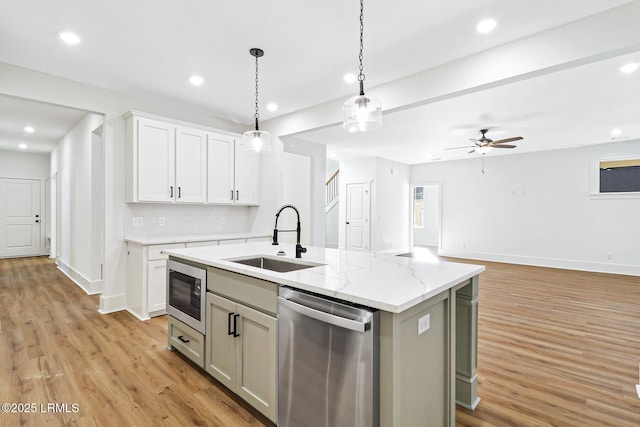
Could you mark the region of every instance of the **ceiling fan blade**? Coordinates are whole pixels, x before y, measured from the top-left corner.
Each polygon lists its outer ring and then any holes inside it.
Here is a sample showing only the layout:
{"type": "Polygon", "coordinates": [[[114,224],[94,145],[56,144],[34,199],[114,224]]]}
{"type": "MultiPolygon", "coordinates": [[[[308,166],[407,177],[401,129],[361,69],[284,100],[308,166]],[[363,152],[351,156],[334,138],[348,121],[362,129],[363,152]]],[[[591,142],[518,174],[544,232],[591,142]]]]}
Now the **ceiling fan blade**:
{"type": "Polygon", "coordinates": [[[516,146],[514,145],[510,145],[506,144],[508,145],[490,145],[491,147],[496,148],[516,148],[516,146]]]}
{"type": "Polygon", "coordinates": [[[471,147],[475,148],[475,146],[462,146],[458,147],[453,147],[443,149],[445,150],[451,150],[465,148],[471,148],[471,147]]]}
{"type": "Polygon", "coordinates": [[[475,148],[473,149],[472,150],[467,153],[469,154],[474,153],[476,151],[475,148]]]}
{"type": "Polygon", "coordinates": [[[517,137],[514,137],[493,141],[493,144],[502,144],[507,142],[511,142],[521,140],[524,138],[520,136],[517,137]]]}

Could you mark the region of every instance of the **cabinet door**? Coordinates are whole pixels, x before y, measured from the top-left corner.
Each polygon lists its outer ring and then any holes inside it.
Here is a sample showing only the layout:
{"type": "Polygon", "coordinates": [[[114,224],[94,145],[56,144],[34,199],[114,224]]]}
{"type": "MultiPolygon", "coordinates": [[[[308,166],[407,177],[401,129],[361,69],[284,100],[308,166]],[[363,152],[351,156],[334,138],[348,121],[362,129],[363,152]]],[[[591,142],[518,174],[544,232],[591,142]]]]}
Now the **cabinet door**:
{"type": "Polygon", "coordinates": [[[236,369],[237,338],[228,332],[233,330],[233,317],[236,313],[236,304],[224,298],[218,296],[211,293],[207,293],[206,322],[206,336],[205,340],[206,344],[205,354],[206,360],[206,371],[231,390],[235,389],[236,369]]]}
{"type": "Polygon", "coordinates": [[[235,164],[234,179],[236,194],[236,198],[235,203],[241,205],[259,205],[259,188],[260,166],[260,154],[251,151],[247,151],[238,141],[235,145],[235,164]]]}
{"type": "Polygon", "coordinates": [[[150,119],[140,118],[137,123],[137,184],[138,201],[163,202],[173,202],[175,175],[175,126],[150,119]]]}
{"type": "Polygon", "coordinates": [[[206,200],[206,193],[207,177],[206,173],[207,165],[207,151],[206,132],[201,130],[184,127],[176,127],[176,134],[175,152],[176,160],[176,179],[175,200],[179,203],[204,203],[206,200]]]}
{"type": "Polygon", "coordinates": [[[277,320],[273,317],[237,303],[237,311],[241,316],[238,341],[240,347],[236,355],[237,367],[236,393],[261,412],[271,419],[275,420],[276,406],[276,376],[277,320]]]}
{"type": "Polygon", "coordinates": [[[166,310],[166,260],[156,260],[154,261],[149,261],[147,265],[147,278],[148,282],[147,307],[149,315],[157,315],[164,314],[166,310]]]}
{"type": "Polygon", "coordinates": [[[208,139],[208,164],[207,203],[224,204],[233,204],[235,198],[235,194],[233,186],[233,165],[234,159],[233,138],[229,136],[214,134],[209,134],[208,139]]]}

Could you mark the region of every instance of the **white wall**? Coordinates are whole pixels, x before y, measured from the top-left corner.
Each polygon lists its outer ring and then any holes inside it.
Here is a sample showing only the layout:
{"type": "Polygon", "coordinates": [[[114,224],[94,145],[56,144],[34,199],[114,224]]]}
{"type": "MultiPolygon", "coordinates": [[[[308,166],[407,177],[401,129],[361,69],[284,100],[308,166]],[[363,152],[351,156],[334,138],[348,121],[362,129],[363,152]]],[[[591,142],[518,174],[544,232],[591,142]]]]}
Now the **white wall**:
{"type": "MultiPolygon", "coordinates": [[[[284,151],[282,159],[283,204],[290,204],[296,207],[300,215],[301,233],[300,241],[303,246],[311,244],[311,220],[312,216],[311,207],[311,158],[307,156],[285,152],[284,151]]],[[[297,218],[295,212],[291,209],[286,209],[280,215],[278,224],[278,228],[283,230],[292,229],[296,229],[297,223],[297,218]]],[[[279,233],[279,242],[295,244],[297,237],[296,233],[291,232],[279,233]]]]}
{"type": "MultiPolygon", "coordinates": [[[[400,252],[409,250],[410,228],[410,168],[406,165],[379,158],[364,158],[340,163],[339,224],[346,224],[346,184],[369,183],[371,189],[370,230],[370,250],[384,252],[400,252]]],[[[339,247],[344,248],[346,244],[345,227],[339,225],[339,247]]]]}
{"type": "MultiPolygon", "coordinates": [[[[324,247],[325,241],[325,180],[326,158],[326,145],[300,140],[293,137],[282,138],[284,152],[302,155],[310,158],[310,178],[309,182],[310,196],[310,217],[301,219],[309,224],[310,244],[314,246],[324,247]]],[[[282,199],[284,203],[287,203],[286,199],[282,199]]]]}
{"type": "Polygon", "coordinates": [[[45,189],[46,181],[50,174],[50,155],[46,154],[23,152],[4,150],[0,150],[0,177],[5,178],[34,179],[41,182],[40,188],[41,200],[41,217],[40,246],[42,255],[47,254],[46,229],[45,225],[49,219],[45,216],[46,210],[45,189]]]}
{"type": "Polygon", "coordinates": [[[459,257],[605,272],[640,275],[640,228],[637,223],[640,216],[640,201],[636,199],[597,199],[590,197],[590,177],[593,159],[602,156],[640,154],[640,141],[625,141],[581,148],[493,157],[487,155],[484,166],[485,174],[481,172],[481,157],[475,156],[467,160],[419,165],[411,167],[411,180],[416,183],[442,181],[442,240],[441,254],[459,257]]]}
{"type": "Polygon", "coordinates": [[[57,200],[58,224],[56,231],[57,246],[56,251],[58,266],[89,293],[96,293],[102,291],[102,279],[99,275],[102,259],[94,244],[94,227],[101,227],[101,218],[96,218],[92,213],[93,197],[104,197],[104,194],[94,194],[92,184],[96,179],[92,172],[94,157],[92,139],[92,131],[103,125],[104,115],[89,113],[72,130],[59,141],[52,155],[51,174],[57,176],[58,184],[57,200]]]}

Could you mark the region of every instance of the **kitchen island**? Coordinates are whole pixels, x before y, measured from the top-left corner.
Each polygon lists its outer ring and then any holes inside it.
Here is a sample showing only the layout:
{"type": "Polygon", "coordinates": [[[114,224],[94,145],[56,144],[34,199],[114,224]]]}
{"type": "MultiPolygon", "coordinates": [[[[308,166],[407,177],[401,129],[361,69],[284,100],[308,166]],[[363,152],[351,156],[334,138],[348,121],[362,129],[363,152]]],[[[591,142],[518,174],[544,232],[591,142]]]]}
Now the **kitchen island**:
{"type": "MultiPolygon", "coordinates": [[[[455,425],[455,403],[473,409],[480,402],[477,393],[477,318],[478,276],[485,268],[481,266],[439,261],[422,261],[411,258],[372,253],[310,247],[301,259],[295,259],[295,246],[291,244],[272,245],[265,242],[220,247],[202,247],[170,250],[166,251],[171,259],[207,267],[209,277],[221,277],[231,274],[238,283],[245,280],[286,286],[380,310],[380,426],[431,425],[455,425]],[[294,263],[311,263],[312,267],[286,272],[279,272],[242,264],[235,261],[254,256],[274,257],[294,263]],[[276,255],[282,250],[286,255],[276,255]]],[[[233,302],[245,303],[239,297],[230,297],[233,302]]],[[[273,309],[266,309],[273,315],[273,309]]]]}

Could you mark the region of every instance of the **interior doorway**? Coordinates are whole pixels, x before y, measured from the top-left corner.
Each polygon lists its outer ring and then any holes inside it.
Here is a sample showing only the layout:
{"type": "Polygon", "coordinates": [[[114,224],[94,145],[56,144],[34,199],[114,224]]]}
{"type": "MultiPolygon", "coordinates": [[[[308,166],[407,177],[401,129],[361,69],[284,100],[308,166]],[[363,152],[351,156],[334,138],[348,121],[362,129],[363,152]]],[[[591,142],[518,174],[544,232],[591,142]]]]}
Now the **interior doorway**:
{"type": "Polygon", "coordinates": [[[432,250],[439,251],[441,244],[441,184],[416,184],[412,186],[411,196],[412,228],[412,247],[425,247],[432,248],[432,250]]]}

